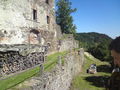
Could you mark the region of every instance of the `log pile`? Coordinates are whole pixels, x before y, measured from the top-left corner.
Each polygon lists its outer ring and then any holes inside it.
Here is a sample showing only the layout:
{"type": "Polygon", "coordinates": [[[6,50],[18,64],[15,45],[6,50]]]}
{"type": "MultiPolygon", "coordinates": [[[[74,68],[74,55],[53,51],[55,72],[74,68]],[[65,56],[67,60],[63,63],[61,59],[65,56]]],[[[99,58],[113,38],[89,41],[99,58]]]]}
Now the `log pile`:
{"type": "Polygon", "coordinates": [[[35,66],[40,64],[44,64],[43,63],[45,59],[44,56],[45,58],[45,53],[43,52],[37,52],[29,53],[28,55],[24,56],[21,55],[21,53],[20,55],[18,51],[8,51],[6,52],[0,52],[0,76],[8,75],[12,73],[16,73],[16,72],[24,70],[35,66]]]}

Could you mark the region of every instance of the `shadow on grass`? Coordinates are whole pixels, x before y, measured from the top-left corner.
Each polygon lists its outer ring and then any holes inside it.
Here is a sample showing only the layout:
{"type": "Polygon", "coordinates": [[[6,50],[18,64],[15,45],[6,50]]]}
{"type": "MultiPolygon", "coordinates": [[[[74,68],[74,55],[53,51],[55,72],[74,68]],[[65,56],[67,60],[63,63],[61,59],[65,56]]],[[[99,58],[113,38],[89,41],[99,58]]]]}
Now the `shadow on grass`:
{"type": "Polygon", "coordinates": [[[100,65],[98,66],[97,67],[97,72],[100,72],[111,73],[111,69],[109,65],[100,65]]]}
{"type": "Polygon", "coordinates": [[[99,87],[105,88],[107,84],[108,78],[110,77],[106,76],[88,76],[90,77],[85,77],[84,79],[89,82],[90,82],[90,84],[94,86],[99,87]]]}

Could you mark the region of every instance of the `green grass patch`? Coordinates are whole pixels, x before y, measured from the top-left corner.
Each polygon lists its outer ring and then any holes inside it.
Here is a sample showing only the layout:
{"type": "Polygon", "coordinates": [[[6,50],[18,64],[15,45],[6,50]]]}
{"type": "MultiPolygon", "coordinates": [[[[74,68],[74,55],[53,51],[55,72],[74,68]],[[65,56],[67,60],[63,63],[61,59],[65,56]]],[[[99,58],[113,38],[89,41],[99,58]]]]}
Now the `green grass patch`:
{"type": "MultiPolygon", "coordinates": [[[[18,84],[23,82],[33,76],[38,76],[40,71],[40,67],[38,67],[40,66],[36,67],[32,69],[26,71],[16,75],[3,80],[0,80],[0,90],[5,90],[11,88],[13,88],[10,90],[19,90],[14,87],[14,86],[18,85],[18,84]]],[[[53,67],[57,64],[58,56],[61,56],[62,62],[63,65],[64,63],[64,57],[67,53],[67,51],[63,51],[65,52],[59,52],[48,56],[46,61],[45,62],[44,67],[45,71],[49,71],[53,69],[53,67]]]]}
{"type": "Polygon", "coordinates": [[[8,78],[3,80],[0,80],[0,90],[5,90],[14,86],[22,82],[31,77],[35,75],[39,72],[39,67],[34,68],[32,69],[19,74],[8,78]]]}
{"type": "Polygon", "coordinates": [[[102,90],[106,89],[104,87],[104,83],[106,79],[105,77],[107,76],[108,77],[110,76],[110,72],[109,74],[107,67],[109,64],[106,62],[102,62],[99,60],[89,56],[85,55],[85,59],[84,66],[83,65],[82,71],[79,75],[75,76],[72,82],[71,89],[72,90],[102,90]],[[97,65],[97,67],[99,70],[100,71],[95,74],[90,74],[86,73],[86,70],[90,67],[91,63],[92,65],[93,63],[97,65]],[[107,68],[105,68],[106,66],[107,68]]]}
{"type": "Polygon", "coordinates": [[[62,52],[58,52],[54,54],[48,56],[47,59],[47,60],[44,65],[45,69],[45,71],[49,71],[53,69],[53,67],[57,64],[58,58],[59,55],[61,57],[62,65],[64,64],[64,55],[65,57],[68,52],[66,51],[62,52]]]}

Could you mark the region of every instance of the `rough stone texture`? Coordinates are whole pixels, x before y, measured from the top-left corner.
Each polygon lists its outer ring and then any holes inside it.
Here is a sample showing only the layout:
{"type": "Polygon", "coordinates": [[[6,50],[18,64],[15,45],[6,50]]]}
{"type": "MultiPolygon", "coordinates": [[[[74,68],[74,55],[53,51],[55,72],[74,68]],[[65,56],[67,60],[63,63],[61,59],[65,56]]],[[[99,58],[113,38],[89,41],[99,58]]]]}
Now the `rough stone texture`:
{"type": "MultiPolygon", "coordinates": [[[[34,57],[34,58],[31,59],[37,59],[35,58],[37,53],[38,56],[37,60],[38,60],[39,56],[42,56],[38,53],[45,53],[47,49],[47,52],[47,54],[49,54],[54,53],[59,51],[63,51],[74,48],[78,48],[78,43],[74,40],[73,35],[64,35],[61,33],[61,29],[59,25],[57,25],[55,19],[54,0],[49,0],[46,2],[47,0],[0,0],[0,13],[1,11],[0,18],[0,65],[2,73],[6,74],[11,73],[11,71],[9,67],[15,67],[13,66],[19,67],[20,65],[19,61],[21,60],[26,62],[21,64],[23,64],[24,67],[25,65],[28,66],[26,63],[30,63],[28,62],[30,61],[26,58],[34,57]],[[48,48],[46,49],[41,48],[42,47],[46,47],[48,48]],[[31,53],[33,56],[28,56],[31,55],[31,53]],[[11,62],[13,63],[9,63],[9,61],[11,62]],[[36,53],[36,54],[33,54],[32,53],[36,53]],[[24,56],[24,60],[23,58],[24,56]]],[[[15,72],[18,70],[12,70],[15,72]]]]}
{"type": "Polygon", "coordinates": [[[61,51],[69,50],[74,48],[78,48],[78,43],[74,38],[72,34],[67,34],[69,35],[63,35],[62,37],[59,41],[58,50],[61,51]]]}
{"type": "MultiPolygon", "coordinates": [[[[46,44],[43,42],[47,42],[47,41],[43,36],[41,32],[40,34],[41,29],[43,32],[45,31],[53,33],[52,36],[52,38],[48,38],[52,40],[54,39],[56,35],[55,36],[56,30],[55,25],[56,25],[54,13],[54,2],[53,0],[49,0],[49,4],[46,3],[45,0],[0,0],[0,13],[1,11],[0,18],[0,44],[24,44],[28,43],[35,44],[39,44],[39,41],[42,44],[46,44]],[[37,16],[35,20],[33,19],[34,13],[33,15],[33,10],[37,10],[36,11],[37,16]],[[49,23],[47,23],[47,15],[49,18],[49,23]],[[40,40],[41,38],[41,42],[40,40]]],[[[49,36],[49,33],[48,34],[49,36]]]]}
{"type": "Polygon", "coordinates": [[[19,72],[20,71],[25,70],[29,68],[35,67],[37,65],[42,65],[44,63],[45,59],[45,55],[47,51],[46,52],[46,47],[42,47],[33,45],[29,46],[29,48],[26,47],[28,46],[23,45],[17,46],[19,45],[0,45],[1,46],[0,53],[0,77],[13,73],[19,72]]]}
{"type": "Polygon", "coordinates": [[[57,38],[59,39],[63,38],[62,37],[61,27],[58,25],[56,25],[57,38]]]}
{"type": "Polygon", "coordinates": [[[69,90],[71,83],[72,78],[81,71],[82,67],[83,62],[82,64],[81,61],[82,63],[81,59],[82,60],[80,56],[83,56],[84,54],[83,50],[80,50],[81,53],[79,55],[78,52],[72,52],[68,54],[65,58],[65,61],[63,65],[58,64],[53,70],[54,71],[44,73],[43,75],[39,77],[35,77],[30,80],[24,82],[24,85],[27,87],[29,88],[24,88],[20,87],[22,88],[18,90],[69,90]]]}
{"type": "Polygon", "coordinates": [[[58,51],[58,47],[60,49],[59,51],[67,50],[70,48],[77,48],[77,46],[75,40],[72,38],[68,38],[72,36],[71,35],[67,38],[61,40],[61,38],[65,36],[63,35],[62,35],[60,26],[56,24],[55,18],[54,1],[55,0],[48,0],[48,3],[46,3],[46,0],[0,0],[0,13],[1,11],[0,18],[0,44],[30,44],[47,45],[49,48],[48,53],[53,53],[58,51]],[[62,42],[60,46],[59,44],[59,39],[62,42]]]}
{"type": "MultiPolygon", "coordinates": [[[[48,3],[46,3],[46,0],[0,0],[0,52],[0,76],[16,72],[31,67],[33,67],[44,62],[44,55],[41,54],[45,53],[43,54],[49,54],[60,51],[70,50],[73,48],[78,48],[78,42],[74,40],[73,35],[64,35],[61,33],[61,29],[59,25],[57,25],[55,21],[54,0],[48,0],[48,3]]],[[[45,73],[40,77],[33,78],[29,81],[27,82],[26,80],[25,85],[30,87],[28,87],[21,90],[68,90],[70,86],[73,76],[80,72],[84,59],[83,50],[80,50],[80,54],[77,53],[79,52],[72,52],[68,55],[65,58],[65,62],[66,63],[62,64],[59,56],[58,64],[53,71],[49,72],[50,73],[45,73]]],[[[44,72],[40,72],[41,74],[44,72]]]]}

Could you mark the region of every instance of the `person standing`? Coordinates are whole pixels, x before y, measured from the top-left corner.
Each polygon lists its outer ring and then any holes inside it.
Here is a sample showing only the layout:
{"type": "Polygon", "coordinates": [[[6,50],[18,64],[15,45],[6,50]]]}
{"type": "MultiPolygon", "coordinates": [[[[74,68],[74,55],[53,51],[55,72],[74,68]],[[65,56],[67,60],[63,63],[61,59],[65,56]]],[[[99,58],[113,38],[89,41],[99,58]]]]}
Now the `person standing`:
{"type": "Polygon", "coordinates": [[[113,69],[112,74],[108,82],[108,86],[107,90],[120,90],[120,36],[116,38],[110,43],[109,48],[110,52],[111,50],[111,56],[113,57],[113,61],[115,66],[115,69],[113,69]]]}

